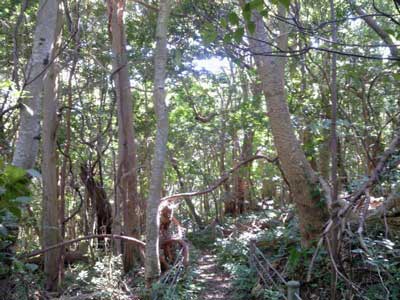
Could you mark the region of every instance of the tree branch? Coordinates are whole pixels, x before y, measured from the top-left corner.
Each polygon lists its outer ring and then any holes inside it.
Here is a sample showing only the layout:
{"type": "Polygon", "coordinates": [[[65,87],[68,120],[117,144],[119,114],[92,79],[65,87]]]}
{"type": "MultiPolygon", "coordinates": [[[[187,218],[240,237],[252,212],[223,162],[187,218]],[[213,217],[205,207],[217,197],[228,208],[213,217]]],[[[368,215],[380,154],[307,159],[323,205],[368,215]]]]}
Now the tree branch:
{"type": "Polygon", "coordinates": [[[197,191],[193,192],[181,193],[161,198],[161,203],[166,202],[172,202],[178,199],[186,197],[191,197],[203,195],[212,192],[226,181],[228,180],[231,174],[241,167],[257,159],[262,159],[266,160],[271,163],[276,163],[278,160],[278,158],[271,159],[265,155],[257,154],[247,159],[240,162],[230,170],[226,172],[223,176],[205,190],[197,191]]]}
{"type": "Polygon", "coordinates": [[[70,240],[65,241],[48,247],[43,249],[34,251],[30,253],[20,255],[18,258],[23,259],[39,255],[57,248],[78,242],[83,240],[87,240],[97,238],[103,238],[118,239],[123,240],[134,243],[143,248],[145,247],[145,243],[139,240],[132,237],[120,235],[112,234],[92,234],[94,235],[90,235],[70,240]]]}

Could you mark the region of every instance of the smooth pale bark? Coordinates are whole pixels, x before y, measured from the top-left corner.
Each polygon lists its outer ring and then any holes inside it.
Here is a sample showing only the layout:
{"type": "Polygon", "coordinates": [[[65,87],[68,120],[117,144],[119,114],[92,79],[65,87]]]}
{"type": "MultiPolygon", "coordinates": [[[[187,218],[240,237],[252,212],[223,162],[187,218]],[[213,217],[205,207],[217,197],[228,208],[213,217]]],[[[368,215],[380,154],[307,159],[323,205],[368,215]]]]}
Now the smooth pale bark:
{"type": "MultiPolygon", "coordinates": [[[[290,186],[290,190],[296,205],[298,212],[302,246],[309,247],[322,231],[323,226],[327,218],[324,200],[318,183],[318,179],[307,160],[298,140],[291,122],[286,96],[285,87],[284,69],[285,65],[285,58],[274,56],[265,56],[272,51],[271,47],[268,43],[273,42],[266,30],[262,16],[257,12],[253,10],[253,20],[256,26],[254,34],[250,34],[249,40],[252,52],[256,63],[258,75],[261,81],[264,94],[267,102],[268,112],[272,133],[282,169],[285,176],[290,186]]],[[[287,43],[287,36],[282,30],[278,43],[281,49],[285,50],[287,43]]]]}
{"type": "MultiPolygon", "coordinates": [[[[58,87],[57,83],[58,71],[54,64],[49,67],[49,71],[46,76],[44,86],[43,111],[42,154],[42,164],[41,168],[42,172],[43,192],[42,232],[43,240],[43,248],[51,246],[60,242],[59,212],[58,208],[57,185],[57,155],[56,134],[58,122],[57,117],[57,111],[58,107],[57,98],[57,91],[58,87]]],[[[44,254],[44,262],[45,286],[46,290],[53,291],[57,290],[59,270],[59,249],[55,249],[44,254]]]]}
{"type": "Polygon", "coordinates": [[[51,62],[53,55],[57,32],[57,25],[60,0],[40,0],[36,26],[33,41],[32,53],[27,67],[25,71],[26,77],[23,88],[27,95],[21,100],[20,123],[13,158],[13,165],[28,169],[34,166],[39,147],[40,133],[41,95],[43,84],[43,78],[51,62]]]}
{"type": "MultiPolygon", "coordinates": [[[[140,238],[140,209],[137,190],[136,159],[136,153],[135,136],[133,122],[133,102],[129,78],[126,48],[126,35],[124,30],[123,17],[125,5],[125,0],[109,0],[108,5],[109,13],[111,17],[111,32],[113,56],[113,78],[115,83],[118,111],[118,133],[119,143],[118,160],[117,183],[117,202],[122,203],[123,211],[123,228],[124,234],[136,238],[140,238]]],[[[140,261],[140,250],[134,245],[125,242],[123,250],[123,260],[125,273],[131,270],[134,265],[140,261]]]]}
{"type": "Polygon", "coordinates": [[[167,41],[168,23],[171,6],[170,0],[159,0],[159,9],[156,32],[156,44],[154,60],[155,73],[154,74],[154,94],[153,98],[157,122],[157,130],[154,155],[151,167],[151,178],[149,196],[146,214],[146,243],[145,274],[146,286],[151,287],[152,283],[159,277],[160,273],[159,246],[159,208],[162,186],[164,167],[167,151],[168,129],[168,114],[165,100],[166,96],[165,83],[167,56],[168,58],[167,41]]]}

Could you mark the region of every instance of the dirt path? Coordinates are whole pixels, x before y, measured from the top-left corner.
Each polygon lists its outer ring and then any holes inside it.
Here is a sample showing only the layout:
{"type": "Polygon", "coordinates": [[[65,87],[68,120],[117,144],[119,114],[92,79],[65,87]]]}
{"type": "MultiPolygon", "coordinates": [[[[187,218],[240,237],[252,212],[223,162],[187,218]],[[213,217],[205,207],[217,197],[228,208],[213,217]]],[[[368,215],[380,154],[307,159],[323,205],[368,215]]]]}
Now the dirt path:
{"type": "Polygon", "coordinates": [[[231,299],[229,294],[231,287],[231,279],[229,275],[217,266],[216,260],[216,256],[208,252],[203,252],[198,262],[198,267],[199,273],[196,280],[203,287],[201,292],[198,298],[199,300],[224,299],[231,299]]]}

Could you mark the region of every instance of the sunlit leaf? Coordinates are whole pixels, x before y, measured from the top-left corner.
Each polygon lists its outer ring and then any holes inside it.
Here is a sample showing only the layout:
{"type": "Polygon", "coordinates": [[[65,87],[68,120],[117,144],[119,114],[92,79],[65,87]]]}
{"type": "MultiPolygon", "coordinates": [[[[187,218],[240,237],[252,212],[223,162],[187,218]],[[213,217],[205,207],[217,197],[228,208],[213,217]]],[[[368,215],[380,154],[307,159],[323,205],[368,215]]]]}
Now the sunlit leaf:
{"type": "Polygon", "coordinates": [[[228,16],[229,23],[231,23],[233,25],[238,25],[239,23],[239,18],[235,12],[230,12],[228,16]]]}

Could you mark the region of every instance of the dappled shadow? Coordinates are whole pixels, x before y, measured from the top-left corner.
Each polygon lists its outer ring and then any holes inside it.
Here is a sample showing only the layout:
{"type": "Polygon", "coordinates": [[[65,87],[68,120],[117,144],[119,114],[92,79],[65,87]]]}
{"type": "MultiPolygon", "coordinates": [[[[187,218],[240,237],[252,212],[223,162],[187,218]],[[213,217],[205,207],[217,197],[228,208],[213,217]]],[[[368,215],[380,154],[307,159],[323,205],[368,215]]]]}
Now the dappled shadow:
{"type": "Polygon", "coordinates": [[[217,266],[216,260],[216,256],[209,253],[205,252],[200,258],[198,262],[198,274],[196,280],[202,287],[201,294],[200,292],[199,300],[218,299],[230,299],[229,293],[231,288],[230,275],[225,272],[217,266]]]}

